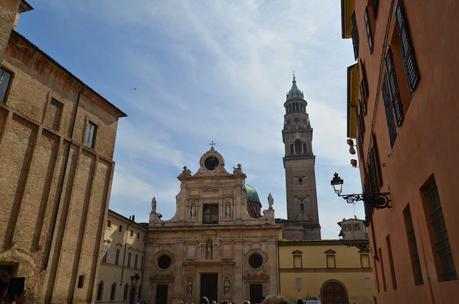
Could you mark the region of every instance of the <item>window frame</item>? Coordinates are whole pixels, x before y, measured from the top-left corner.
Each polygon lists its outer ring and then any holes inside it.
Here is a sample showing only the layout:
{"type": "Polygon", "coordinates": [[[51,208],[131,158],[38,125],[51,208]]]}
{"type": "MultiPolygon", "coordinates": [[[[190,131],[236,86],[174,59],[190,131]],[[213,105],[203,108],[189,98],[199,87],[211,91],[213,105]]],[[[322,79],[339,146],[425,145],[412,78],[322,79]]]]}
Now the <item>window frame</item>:
{"type": "Polygon", "coordinates": [[[412,94],[415,90],[420,78],[419,68],[418,67],[413,45],[410,33],[408,21],[404,5],[403,0],[398,0],[395,10],[396,23],[400,40],[401,55],[403,59],[405,74],[410,94],[412,94]]]}
{"type": "Polygon", "coordinates": [[[95,149],[96,143],[96,139],[98,131],[98,125],[92,121],[88,119],[86,122],[83,137],[83,145],[87,148],[91,149],[95,149]],[[91,135],[90,133],[87,132],[91,132],[91,128],[89,127],[93,127],[91,135]]]}
{"type": "Polygon", "coordinates": [[[416,238],[416,234],[414,228],[411,212],[409,204],[408,203],[403,211],[403,215],[404,219],[407,242],[410,255],[410,260],[412,268],[413,276],[414,281],[415,285],[424,285],[423,274],[420,259],[416,238]]]}
{"type": "Polygon", "coordinates": [[[203,204],[202,219],[202,223],[205,224],[218,224],[219,222],[219,204],[217,203],[205,203],[207,204],[203,204]],[[208,216],[206,213],[207,210],[210,210],[211,213],[208,216]]]}
{"type": "Polygon", "coordinates": [[[436,181],[433,175],[432,175],[421,188],[421,193],[424,209],[426,224],[429,232],[431,248],[434,257],[438,281],[452,281],[458,279],[454,258],[450,244],[448,233],[443,213],[440,195],[436,181]],[[444,268],[451,267],[448,269],[444,268]]]}
{"type": "Polygon", "coordinates": [[[368,12],[368,6],[366,6],[364,12],[364,20],[367,38],[368,45],[370,54],[374,53],[373,52],[374,45],[372,29],[371,24],[370,16],[368,12]]]}
{"type": "Polygon", "coordinates": [[[9,76],[8,82],[6,86],[4,96],[0,98],[0,104],[7,104],[8,99],[10,92],[10,91],[14,77],[14,73],[9,69],[2,65],[0,65],[0,88],[1,86],[1,78],[3,74],[3,72],[5,72],[10,75],[9,76]]]}
{"type": "Polygon", "coordinates": [[[354,54],[354,58],[357,59],[359,55],[359,36],[357,22],[356,16],[354,11],[351,18],[352,20],[352,26],[351,33],[353,46],[354,54]]]}

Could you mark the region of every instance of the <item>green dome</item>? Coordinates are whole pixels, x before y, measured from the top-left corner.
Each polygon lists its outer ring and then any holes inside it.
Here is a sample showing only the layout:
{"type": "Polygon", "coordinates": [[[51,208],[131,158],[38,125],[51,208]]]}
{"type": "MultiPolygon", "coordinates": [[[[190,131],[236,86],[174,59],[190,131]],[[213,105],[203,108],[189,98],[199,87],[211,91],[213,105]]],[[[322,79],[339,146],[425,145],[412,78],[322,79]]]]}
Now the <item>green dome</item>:
{"type": "Polygon", "coordinates": [[[244,190],[246,191],[247,195],[249,201],[256,202],[260,203],[260,200],[257,192],[254,187],[248,184],[244,184],[243,187],[244,190]]]}
{"type": "Polygon", "coordinates": [[[304,99],[304,96],[302,91],[300,91],[296,85],[296,80],[294,75],[293,77],[292,86],[290,90],[287,95],[287,100],[296,99],[304,99]]]}

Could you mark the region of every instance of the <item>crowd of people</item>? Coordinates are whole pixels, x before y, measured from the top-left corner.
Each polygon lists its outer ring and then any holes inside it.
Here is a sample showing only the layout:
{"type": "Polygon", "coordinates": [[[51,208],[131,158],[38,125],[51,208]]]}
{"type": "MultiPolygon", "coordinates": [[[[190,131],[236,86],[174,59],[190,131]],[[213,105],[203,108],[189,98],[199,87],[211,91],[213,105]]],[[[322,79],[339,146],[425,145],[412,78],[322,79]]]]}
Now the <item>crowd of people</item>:
{"type": "MultiPolygon", "coordinates": [[[[258,303],[253,303],[251,304],[291,304],[288,300],[281,296],[272,295],[268,295],[262,302],[258,303]]],[[[211,303],[207,297],[203,297],[200,304],[217,304],[217,301],[213,300],[211,303]]],[[[236,304],[232,302],[223,301],[222,300],[220,304],[236,304]]],[[[252,303],[250,301],[244,301],[243,304],[250,304],[252,303]]]]}

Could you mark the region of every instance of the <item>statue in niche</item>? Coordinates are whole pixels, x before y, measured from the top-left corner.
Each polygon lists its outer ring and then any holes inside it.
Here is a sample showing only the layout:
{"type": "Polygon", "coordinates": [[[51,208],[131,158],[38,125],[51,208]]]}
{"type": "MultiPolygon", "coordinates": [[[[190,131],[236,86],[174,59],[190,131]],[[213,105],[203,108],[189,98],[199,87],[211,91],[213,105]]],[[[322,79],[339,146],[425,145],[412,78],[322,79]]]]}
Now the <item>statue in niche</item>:
{"type": "Polygon", "coordinates": [[[227,295],[230,293],[231,289],[231,285],[230,281],[228,277],[225,277],[224,284],[224,294],[227,295]]]}
{"type": "Polygon", "coordinates": [[[196,216],[196,206],[193,202],[193,204],[191,204],[190,213],[190,217],[193,218],[196,216]]]}
{"type": "Polygon", "coordinates": [[[271,194],[272,193],[269,193],[268,198],[269,211],[270,210],[274,209],[273,208],[274,199],[273,198],[271,194]]]}
{"type": "Polygon", "coordinates": [[[188,276],[186,290],[186,294],[187,296],[191,296],[192,294],[193,288],[193,284],[192,279],[193,278],[189,277],[188,276]]]}
{"type": "Polygon", "coordinates": [[[231,215],[231,207],[230,202],[226,202],[225,209],[225,217],[230,217],[231,215]]]}
{"type": "Polygon", "coordinates": [[[207,240],[205,247],[205,258],[208,259],[212,259],[213,257],[213,245],[211,240],[207,240]]]}
{"type": "Polygon", "coordinates": [[[151,209],[153,213],[156,213],[157,204],[156,199],[154,196],[151,201],[151,209]]]}

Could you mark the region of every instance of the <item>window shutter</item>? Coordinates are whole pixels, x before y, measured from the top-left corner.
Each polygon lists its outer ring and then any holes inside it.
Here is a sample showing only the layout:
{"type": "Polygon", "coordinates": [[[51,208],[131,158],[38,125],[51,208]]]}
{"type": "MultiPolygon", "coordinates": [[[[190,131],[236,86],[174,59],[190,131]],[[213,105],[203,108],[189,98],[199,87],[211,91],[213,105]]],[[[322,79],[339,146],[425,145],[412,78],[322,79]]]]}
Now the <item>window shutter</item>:
{"type": "Polygon", "coordinates": [[[387,73],[384,76],[382,88],[383,97],[386,116],[386,117],[389,133],[391,148],[394,145],[397,135],[396,127],[394,122],[392,102],[391,103],[389,89],[387,73]]]}
{"type": "Polygon", "coordinates": [[[371,26],[368,11],[368,7],[365,7],[364,18],[366,31],[368,43],[369,51],[370,49],[370,55],[373,51],[373,40],[371,26]]]}
{"type": "Polygon", "coordinates": [[[359,58],[358,57],[359,49],[359,36],[358,32],[356,16],[355,15],[355,11],[352,16],[352,40],[353,44],[354,54],[355,59],[359,58]]]}
{"type": "Polygon", "coordinates": [[[403,107],[401,103],[400,97],[400,93],[394,64],[392,53],[390,47],[387,52],[385,57],[387,74],[388,76],[388,82],[391,101],[394,110],[397,126],[401,126],[403,119],[403,107]]]}
{"type": "Polygon", "coordinates": [[[363,162],[364,158],[363,153],[363,144],[364,138],[365,126],[363,116],[362,109],[363,108],[359,107],[358,122],[358,136],[357,140],[359,155],[362,162],[363,162]]]}
{"type": "Polygon", "coordinates": [[[364,63],[360,60],[360,66],[362,78],[361,77],[360,88],[360,105],[362,108],[363,114],[366,115],[367,113],[367,108],[369,92],[368,89],[368,84],[365,67],[364,63]]]}
{"type": "Polygon", "coordinates": [[[414,53],[407,20],[403,2],[402,0],[399,0],[397,4],[396,11],[396,19],[400,37],[402,53],[404,63],[405,71],[408,82],[410,93],[414,92],[416,86],[419,80],[419,74],[417,65],[414,53]]]}

